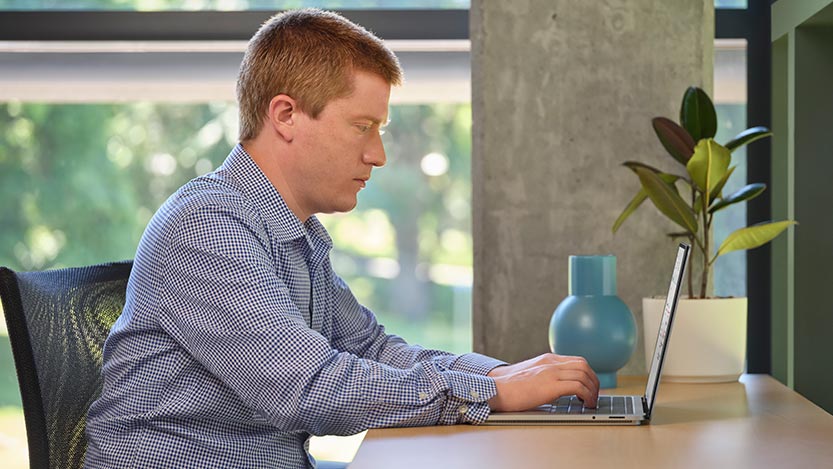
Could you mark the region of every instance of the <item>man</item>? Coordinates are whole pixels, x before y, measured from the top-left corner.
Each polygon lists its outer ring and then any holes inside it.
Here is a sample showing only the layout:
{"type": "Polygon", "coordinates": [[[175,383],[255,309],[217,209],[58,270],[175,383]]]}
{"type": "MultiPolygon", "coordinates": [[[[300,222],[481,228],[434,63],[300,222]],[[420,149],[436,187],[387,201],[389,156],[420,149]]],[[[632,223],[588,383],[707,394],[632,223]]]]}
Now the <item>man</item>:
{"type": "Polygon", "coordinates": [[[481,423],[491,411],[530,409],[565,394],[576,394],[592,405],[598,394],[598,381],[584,359],[547,354],[513,366],[478,354],[453,355],[410,345],[383,330],[371,312],[359,304],[343,281],[333,272],[329,259],[331,239],[313,214],[351,211],[375,168],[386,164],[380,133],[387,120],[390,88],[402,81],[397,57],[377,38],[336,14],[315,10],[299,10],[278,15],[264,24],[251,40],[241,67],[237,91],[240,108],[240,142],[220,168],[183,186],[157,211],[140,242],[128,287],[126,306],[105,344],[102,395],[89,409],[87,467],[186,468],[308,468],[316,464],[307,451],[309,435],[348,435],[373,427],[481,423]]]}

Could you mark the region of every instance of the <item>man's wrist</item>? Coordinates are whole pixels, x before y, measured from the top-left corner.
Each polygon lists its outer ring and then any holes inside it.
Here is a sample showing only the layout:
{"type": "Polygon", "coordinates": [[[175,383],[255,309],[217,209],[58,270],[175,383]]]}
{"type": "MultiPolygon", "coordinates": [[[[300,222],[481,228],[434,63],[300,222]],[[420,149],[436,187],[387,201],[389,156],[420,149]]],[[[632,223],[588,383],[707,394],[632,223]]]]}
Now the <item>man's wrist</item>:
{"type": "Polygon", "coordinates": [[[490,370],[489,371],[486,375],[488,377],[494,378],[503,375],[503,372],[506,371],[506,370],[509,365],[508,363],[504,363],[496,366],[490,370]]]}

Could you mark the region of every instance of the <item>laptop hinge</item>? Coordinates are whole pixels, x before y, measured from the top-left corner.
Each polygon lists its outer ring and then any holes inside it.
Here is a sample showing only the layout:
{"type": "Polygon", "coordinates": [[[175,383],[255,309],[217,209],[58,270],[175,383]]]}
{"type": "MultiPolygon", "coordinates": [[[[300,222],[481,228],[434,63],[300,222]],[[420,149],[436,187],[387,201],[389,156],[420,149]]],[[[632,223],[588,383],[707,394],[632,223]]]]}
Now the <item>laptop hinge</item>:
{"type": "Polygon", "coordinates": [[[643,408],[643,412],[645,416],[646,420],[650,418],[649,409],[646,398],[642,395],[641,400],[643,408]]]}

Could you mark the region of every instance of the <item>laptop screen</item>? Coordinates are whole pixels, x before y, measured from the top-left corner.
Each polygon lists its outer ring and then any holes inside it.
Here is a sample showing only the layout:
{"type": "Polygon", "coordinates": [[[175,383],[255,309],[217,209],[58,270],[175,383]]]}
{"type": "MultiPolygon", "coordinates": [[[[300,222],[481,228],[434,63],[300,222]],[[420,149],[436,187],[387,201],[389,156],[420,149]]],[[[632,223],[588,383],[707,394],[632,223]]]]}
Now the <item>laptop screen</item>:
{"type": "Polygon", "coordinates": [[[646,417],[650,418],[656,392],[660,377],[663,362],[671,329],[674,314],[676,310],[681,287],[690,249],[689,245],[681,243],[679,246],[675,263],[659,329],[645,393],[646,402],[648,407],[646,417]]]}

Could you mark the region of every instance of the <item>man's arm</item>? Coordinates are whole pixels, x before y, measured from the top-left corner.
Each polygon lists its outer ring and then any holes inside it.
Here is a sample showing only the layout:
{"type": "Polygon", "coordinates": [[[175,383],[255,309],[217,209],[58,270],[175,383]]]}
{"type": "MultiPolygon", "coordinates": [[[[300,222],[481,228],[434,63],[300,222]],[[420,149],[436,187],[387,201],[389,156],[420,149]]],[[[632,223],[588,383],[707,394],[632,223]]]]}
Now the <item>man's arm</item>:
{"type": "Polygon", "coordinates": [[[343,280],[330,270],[336,307],[333,318],[333,333],[332,342],[335,348],[353,353],[361,357],[384,363],[397,368],[409,368],[420,362],[430,361],[443,369],[485,375],[495,368],[506,363],[502,361],[476,353],[456,355],[443,351],[424,348],[418,345],[410,345],[401,337],[386,333],[385,327],[378,323],[373,312],[359,303],[343,280]]]}
{"type": "Polygon", "coordinates": [[[398,336],[386,334],[384,327],[378,324],[373,313],[358,302],[343,281],[333,273],[338,308],[335,315],[333,344],[339,349],[348,350],[355,354],[401,368],[406,368],[422,361],[430,361],[446,369],[478,374],[495,378],[497,394],[488,401],[492,411],[513,411],[530,409],[550,402],[563,395],[579,395],[590,407],[595,406],[600,382],[583,357],[560,356],[548,353],[525,361],[510,365],[496,359],[475,353],[456,355],[408,344],[398,336]]]}
{"type": "Polygon", "coordinates": [[[159,318],[162,327],[175,338],[185,351],[272,424],[284,430],[303,430],[315,434],[351,434],[371,427],[446,424],[483,421],[489,414],[488,400],[497,393],[494,380],[485,376],[450,370],[428,359],[401,369],[333,349],[327,339],[307,326],[301,313],[292,302],[287,289],[276,273],[257,223],[219,207],[202,207],[179,220],[165,256],[167,260],[161,288],[165,303],[164,313],[159,318]]]}

